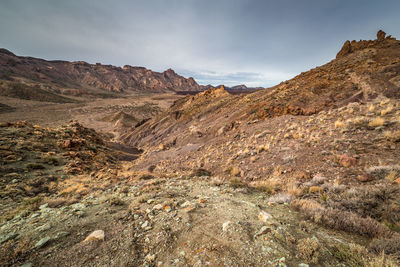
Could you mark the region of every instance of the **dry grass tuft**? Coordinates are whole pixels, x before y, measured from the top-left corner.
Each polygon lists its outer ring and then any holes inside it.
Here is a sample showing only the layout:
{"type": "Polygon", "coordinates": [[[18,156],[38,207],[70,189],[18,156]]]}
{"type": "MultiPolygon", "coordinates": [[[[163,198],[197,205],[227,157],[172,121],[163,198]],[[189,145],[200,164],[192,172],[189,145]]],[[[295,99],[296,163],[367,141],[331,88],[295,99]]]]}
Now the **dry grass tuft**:
{"type": "Polygon", "coordinates": [[[353,119],[349,119],[345,122],[349,125],[350,125],[354,126],[357,129],[363,128],[367,127],[369,122],[368,118],[364,117],[357,117],[353,119]]]}
{"type": "Polygon", "coordinates": [[[346,125],[346,123],[344,122],[340,119],[336,121],[334,125],[336,129],[339,128],[344,128],[346,125]]]}
{"type": "Polygon", "coordinates": [[[277,180],[275,179],[270,179],[268,180],[258,181],[250,183],[250,187],[251,187],[259,191],[265,192],[269,194],[275,194],[277,190],[279,184],[277,180]]]}
{"type": "Polygon", "coordinates": [[[398,131],[392,131],[394,132],[388,131],[387,130],[384,134],[385,139],[388,141],[393,143],[400,142],[400,130],[396,130],[398,131]]]}
{"type": "Polygon", "coordinates": [[[372,119],[368,124],[369,127],[374,128],[379,127],[384,125],[385,121],[385,119],[380,117],[375,117],[377,118],[372,119]]]}
{"type": "Polygon", "coordinates": [[[322,248],[319,242],[316,240],[312,238],[306,238],[298,241],[297,247],[296,250],[297,250],[296,257],[297,257],[309,263],[318,263],[320,255],[321,255],[322,248]]]}
{"type": "Polygon", "coordinates": [[[374,112],[376,108],[375,107],[375,106],[371,104],[368,108],[369,113],[370,112],[374,112]]]}
{"type": "Polygon", "coordinates": [[[381,110],[381,116],[386,116],[384,115],[388,114],[393,111],[393,107],[394,106],[391,105],[387,106],[387,108],[383,110],[381,110]]]}
{"type": "Polygon", "coordinates": [[[308,191],[309,191],[310,194],[315,193],[322,193],[324,191],[322,187],[318,186],[311,186],[308,191]]]}
{"type": "Polygon", "coordinates": [[[303,190],[299,187],[297,185],[291,184],[287,187],[286,191],[288,194],[296,197],[301,195],[303,194],[303,190]]]}
{"type": "Polygon", "coordinates": [[[245,187],[246,185],[242,180],[240,177],[232,177],[229,179],[229,183],[232,187],[237,188],[241,187],[245,187]]]}

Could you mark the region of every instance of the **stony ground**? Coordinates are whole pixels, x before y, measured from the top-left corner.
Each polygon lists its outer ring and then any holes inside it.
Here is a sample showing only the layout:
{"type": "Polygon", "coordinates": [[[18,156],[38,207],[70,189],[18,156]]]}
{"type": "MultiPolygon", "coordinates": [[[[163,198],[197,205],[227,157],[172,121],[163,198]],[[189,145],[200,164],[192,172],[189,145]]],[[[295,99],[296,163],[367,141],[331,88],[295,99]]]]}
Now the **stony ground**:
{"type": "Polygon", "coordinates": [[[320,266],[339,266],[342,261],[341,249],[351,243],[365,244],[365,240],[357,236],[323,228],[315,224],[304,221],[302,215],[294,211],[288,205],[268,203],[266,194],[244,187],[233,187],[216,177],[202,176],[187,177],[183,176],[156,177],[121,171],[123,182],[105,191],[84,197],[76,203],[51,208],[47,203],[43,204],[27,218],[18,216],[0,226],[1,235],[10,241],[3,241],[3,264],[17,266],[23,263],[32,263],[32,266],[124,266],[320,266]],[[105,235],[93,240],[85,241],[86,237],[95,230],[103,230],[105,235]],[[4,255],[7,244],[19,244],[4,255]]]}

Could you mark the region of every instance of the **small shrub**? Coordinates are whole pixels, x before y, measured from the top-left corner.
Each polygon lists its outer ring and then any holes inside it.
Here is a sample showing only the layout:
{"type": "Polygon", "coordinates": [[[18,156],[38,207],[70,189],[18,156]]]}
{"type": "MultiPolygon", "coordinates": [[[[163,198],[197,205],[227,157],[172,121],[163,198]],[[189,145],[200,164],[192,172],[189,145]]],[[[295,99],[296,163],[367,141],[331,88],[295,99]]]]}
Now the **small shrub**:
{"type": "Polygon", "coordinates": [[[315,222],[331,228],[332,228],[358,234],[369,237],[378,237],[390,234],[390,230],[386,227],[374,220],[370,218],[363,218],[358,215],[354,213],[331,208],[325,208],[314,200],[297,199],[291,202],[291,206],[296,209],[304,213],[306,217],[315,222]]]}
{"type": "Polygon", "coordinates": [[[294,196],[294,197],[299,196],[303,194],[303,190],[297,186],[295,185],[290,185],[286,190],[288,194],[294,196]]]}
{"type": "Polygon", "coordinates": [[[299,240],[296,251],[297,249],[296,257],[297,257],[310,263],[318,263],[320,255],[321,255],[322,248],[320,244],[316,239],[312,238],[307,238],[299,240]]]}
{"type": "Polygon", "coordinates": [[[400,199],[400,188],[391,184],[385,183],[383,184],[378,184],[365,186],[356,188],[352,188],[340,193],[329,193],[329,199],[328,206],[335,209],[344,210],[359,214],[363,217],[370,217],[379,221],[383,221],[385,220],[390,223],[395,223],[400,222],[400,207],[399,203],[400,199]]]}
{"type": "Polygon", "coordinates": [[[349,125],[353,125],[356,129],[363,128],[367,127],[369,122],[368,118],[364,117],[355,117],[357,118],[347,120],[347,122],[349,125]]]}
{"type": "Polygon", "coordinates": [[[251,183],[250,186],[259,191],[268,193],[269,194],[275,194],[278,186],[278,184],[277,180],[273,179],[269,179],[269,180],[258,181],[254,182],[251,183]]]}
{"type": "Polygon", "coordinates": [[[323,191],[323,189],[319,186],[312,186],[309,188],[309,192],[310,194],[315,193],[322,193],[323,191]]]}
{"type": "Polygon", "coordinates": [[[392,255],[400,259],[400,234],[396,234],[391,238],[386,238],[376,239],[371,242],[369,249],[372,252],[377,253],[375,254],[383,253],[387,254],[392,255]]]}
{"type": "Polygon", "coordinates": [[[368,109],[369,112],[374,112],[375,110],[375,106],[371,104],[368,109]]]}
{"type": "Polygon", "coordinates": [[[143,203],[144,203],[148,202],[146,201],[152,198],[152,194],[143,194],[139,196],[132,202],[130,206],[133,207],[131,206],[136,206],[143,203]]]}
{"type": "Polygon", "coordinates": [[[344,122],[340,119],[336,121],[334,125],[336,129],[337,128],[344,128],[346,126],[345,122],[344,122]]]}
{"type": "Polygon", "coordinates": [[[368,254],[368,251],[363,247],[359,245],[355,244],[346,245],[344,244],[340,244],[333,247],[331,251],[335,258],[342,262],[347,266],[352,267],[366,266],[366,263],[365,259],[368,254]]]}
{"type": "Polygon", "coordinates": [[[385,178],[386,179],[393,182],[398,177],[399,173],[396,171],[392,170],[385,178]]]}
{"type": "Polygon", "coordinates": [[[390,165],[386,166],[373,166],[366,169],[366,173],[375,179],[379,179],[379,180],[383,179],[388,176],[391,172],[396,172],[394,173],[400,174],[400,165],[390,165]]]}

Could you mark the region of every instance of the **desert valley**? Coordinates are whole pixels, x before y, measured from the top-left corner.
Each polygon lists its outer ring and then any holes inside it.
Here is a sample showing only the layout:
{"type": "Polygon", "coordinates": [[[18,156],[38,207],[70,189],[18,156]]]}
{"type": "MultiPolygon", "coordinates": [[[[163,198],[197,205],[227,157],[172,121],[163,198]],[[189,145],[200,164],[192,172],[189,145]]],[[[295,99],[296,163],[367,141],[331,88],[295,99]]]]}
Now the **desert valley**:
{"type": "Polygon", "coordinates": [[[18,56],[6,49],[0,49],[0,266],[236,266],[400,266],[400,41],[379,31],[375,40],[346,41],[334,60],[268,88],[228,87],[199,85],[193,78],[186,78],[169,69],[163,72],[155,72],[142,67],[102,65],[83,62],[54,61],[18,56]]]}

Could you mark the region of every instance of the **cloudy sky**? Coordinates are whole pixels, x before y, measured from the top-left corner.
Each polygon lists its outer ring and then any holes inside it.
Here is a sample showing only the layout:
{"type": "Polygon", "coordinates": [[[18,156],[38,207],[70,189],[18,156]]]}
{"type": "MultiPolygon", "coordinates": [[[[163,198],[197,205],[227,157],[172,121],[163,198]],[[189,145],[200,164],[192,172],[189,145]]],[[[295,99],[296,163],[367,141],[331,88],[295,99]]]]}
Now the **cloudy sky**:
{"type": "Polygon", "coordinates": [[[47,59],[82,60],[92,63],[100,62],[104,64],[143,66],[159,72],[171,67],[181,75],[194,77],[200,84],[227,85],[245,84],[249,86],[271,86],[309,69],[325,63],[334,58],[344,41],[348,39],[374,39],[379,28],[400,39],[400,0],[394,0],[275,0],[96,0],[71,0],[65,1],[43,0],[0,0],[0,47],[8,49],[17,54],[38,57],[47,59]]]}

